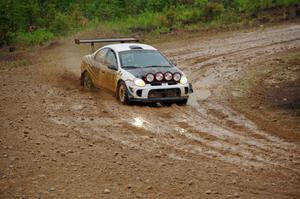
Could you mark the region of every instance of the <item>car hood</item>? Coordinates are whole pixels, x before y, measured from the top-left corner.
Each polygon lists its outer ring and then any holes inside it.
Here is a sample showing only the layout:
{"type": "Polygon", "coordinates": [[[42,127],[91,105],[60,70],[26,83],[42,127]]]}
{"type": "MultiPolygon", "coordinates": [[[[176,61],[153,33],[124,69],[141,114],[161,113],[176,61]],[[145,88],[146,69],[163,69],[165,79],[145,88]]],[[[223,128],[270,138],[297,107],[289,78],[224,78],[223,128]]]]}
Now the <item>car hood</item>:
{"type": "Polygon", "coordinates": [[[150,73],[154,74],[158,72],[163,72],[161,73],[170,72],[172,73],[179,72],[181,75],[182,73],[178,68],[174,67],[150,67],[148,68],[140,68],[128,69],[124,69],[127,71],[137,78],[141,78],[145,77],[148,73],[150,73]]]}

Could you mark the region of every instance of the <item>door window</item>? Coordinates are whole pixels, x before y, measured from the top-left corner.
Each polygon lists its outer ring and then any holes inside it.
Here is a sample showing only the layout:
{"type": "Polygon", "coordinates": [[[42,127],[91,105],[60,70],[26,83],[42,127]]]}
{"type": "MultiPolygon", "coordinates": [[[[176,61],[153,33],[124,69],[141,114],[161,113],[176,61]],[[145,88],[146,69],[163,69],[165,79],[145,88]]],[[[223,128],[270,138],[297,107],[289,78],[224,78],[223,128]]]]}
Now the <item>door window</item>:
{"type": "Polygon", "coordinates": [[[107,53],[108,49],[106,48],[104,49],[103,49],[98,52],[97,53],[95,56],[95,61],[99,63],[104,64],[105,62],[105,56],[107,53]]]}
{"type": "Polygon", "coordinates": [[[113,66],[117,69],[118,68],[117,65],[117,61],[116,56],[113,50],[109,50],[106,56],[107,65],[109,65],[113,66]]]}

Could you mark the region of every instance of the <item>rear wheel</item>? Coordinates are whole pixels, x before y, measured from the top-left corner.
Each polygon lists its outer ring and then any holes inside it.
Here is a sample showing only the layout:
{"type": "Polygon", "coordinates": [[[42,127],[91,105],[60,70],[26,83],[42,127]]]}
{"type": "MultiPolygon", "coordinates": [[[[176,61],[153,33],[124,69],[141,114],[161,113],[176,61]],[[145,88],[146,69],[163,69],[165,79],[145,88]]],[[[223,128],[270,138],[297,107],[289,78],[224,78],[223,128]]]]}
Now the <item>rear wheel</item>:
{"type": "Polygon", "coordinates": [[[126,86],[124,82],[120,82],[118,86],[116,94],[117,98],[122,104],[126,105],[130,104],[130,101],[128,95],[128,91],[126,86]]]}
{"type": "Polygon", "coordinates": [[[83,87],[88,90],[90,90],[94,88],[94,85],[92,81],[88,72],[84,72],[83,74],[82,81],[83,87]]]}

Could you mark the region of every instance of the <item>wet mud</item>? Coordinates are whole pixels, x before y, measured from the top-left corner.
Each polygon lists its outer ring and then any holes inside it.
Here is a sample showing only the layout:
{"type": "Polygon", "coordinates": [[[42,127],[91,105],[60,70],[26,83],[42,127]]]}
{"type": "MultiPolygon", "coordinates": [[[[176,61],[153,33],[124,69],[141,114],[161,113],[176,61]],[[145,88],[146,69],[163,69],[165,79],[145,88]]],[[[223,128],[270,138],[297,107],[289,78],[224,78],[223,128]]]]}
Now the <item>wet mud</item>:
{"type": "Polygon", "coordinates": [[[300,24],[290,24],[251,31],[226,33],[203,38],[197,37],[153,45],[173,60],[177,61],[178,67],[184,71],[193,85],[195,93],[191,95],[187,106],[170,106],[135,104],[129,107],[119,104],[113,93],[100,89],[90,92],[83,90],[80,85],[80,58],[90,50],[86,46],[76,46],[70,41],[47,49],[48,62],[40,64],[16,68],[12,71],[0,72],[3,83],[1,88],[1,117],[2,129],[1,138],[4,154],[31,158],[37,162],[24,160],[13,170],[8,159],[1,159],[2,170],[0,174],[6,175],[0,181],[0,193],[5,197],[25,195],[29,197],[38,195],[53,198],[68,196],[83,198],[216,198],[230,198],[244,196],[243,198],[295,198],[299,197],[300,155],[299,144],[286,140],[258,127],[254,122],[229,105],[226,96],[233,91],[226,90],[226,85],[240,77],[240,72],[246,70],[254,64],[272,59],[275,54],[300,47],[300,24]],[[37,176],[44,174],[48,177],[43,181],[32,175],[37,176]],[[108,185],[111,193],[102,193],[108,185]],[[11,150],[9,146],[23,149],[11,150]]]}

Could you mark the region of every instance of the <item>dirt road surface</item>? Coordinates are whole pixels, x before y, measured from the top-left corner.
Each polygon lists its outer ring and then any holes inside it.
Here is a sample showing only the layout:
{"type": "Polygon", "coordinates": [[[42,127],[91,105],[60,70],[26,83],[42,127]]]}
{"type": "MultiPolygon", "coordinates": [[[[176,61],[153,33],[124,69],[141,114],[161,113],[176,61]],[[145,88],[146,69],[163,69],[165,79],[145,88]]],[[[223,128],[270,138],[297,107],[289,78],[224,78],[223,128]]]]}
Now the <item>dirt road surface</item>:
{"type": "Polygon", "coordinates": [[[71,40],[46,48],[33,50],[25,55],[17,54],[12,58],[2,59],[1,76],[0,133],[1,152],[0,161],[0,198],[281,198],[300,198],[300,153],[299,140],[289,141],[263,130],[233,107],[227,99],[228,94],[233,92],[225,87],[252,65],[275,59],[276,54],[300,48],[300,24],[287,24],[278,26],[260,29],[189,37],[153,45],[177,62],[179,66],[188,76],[193,85],[195,93],[191,97],[187,106],[155,107],[139,105],[128,106],[120,105],[112,94],[102,90],[91,92],[83,91],[79,82],[81,57],[89,51],[88,46],[75,46],[71,40]],[[19,61],[28,55],[30,62],[19,61]]]}

